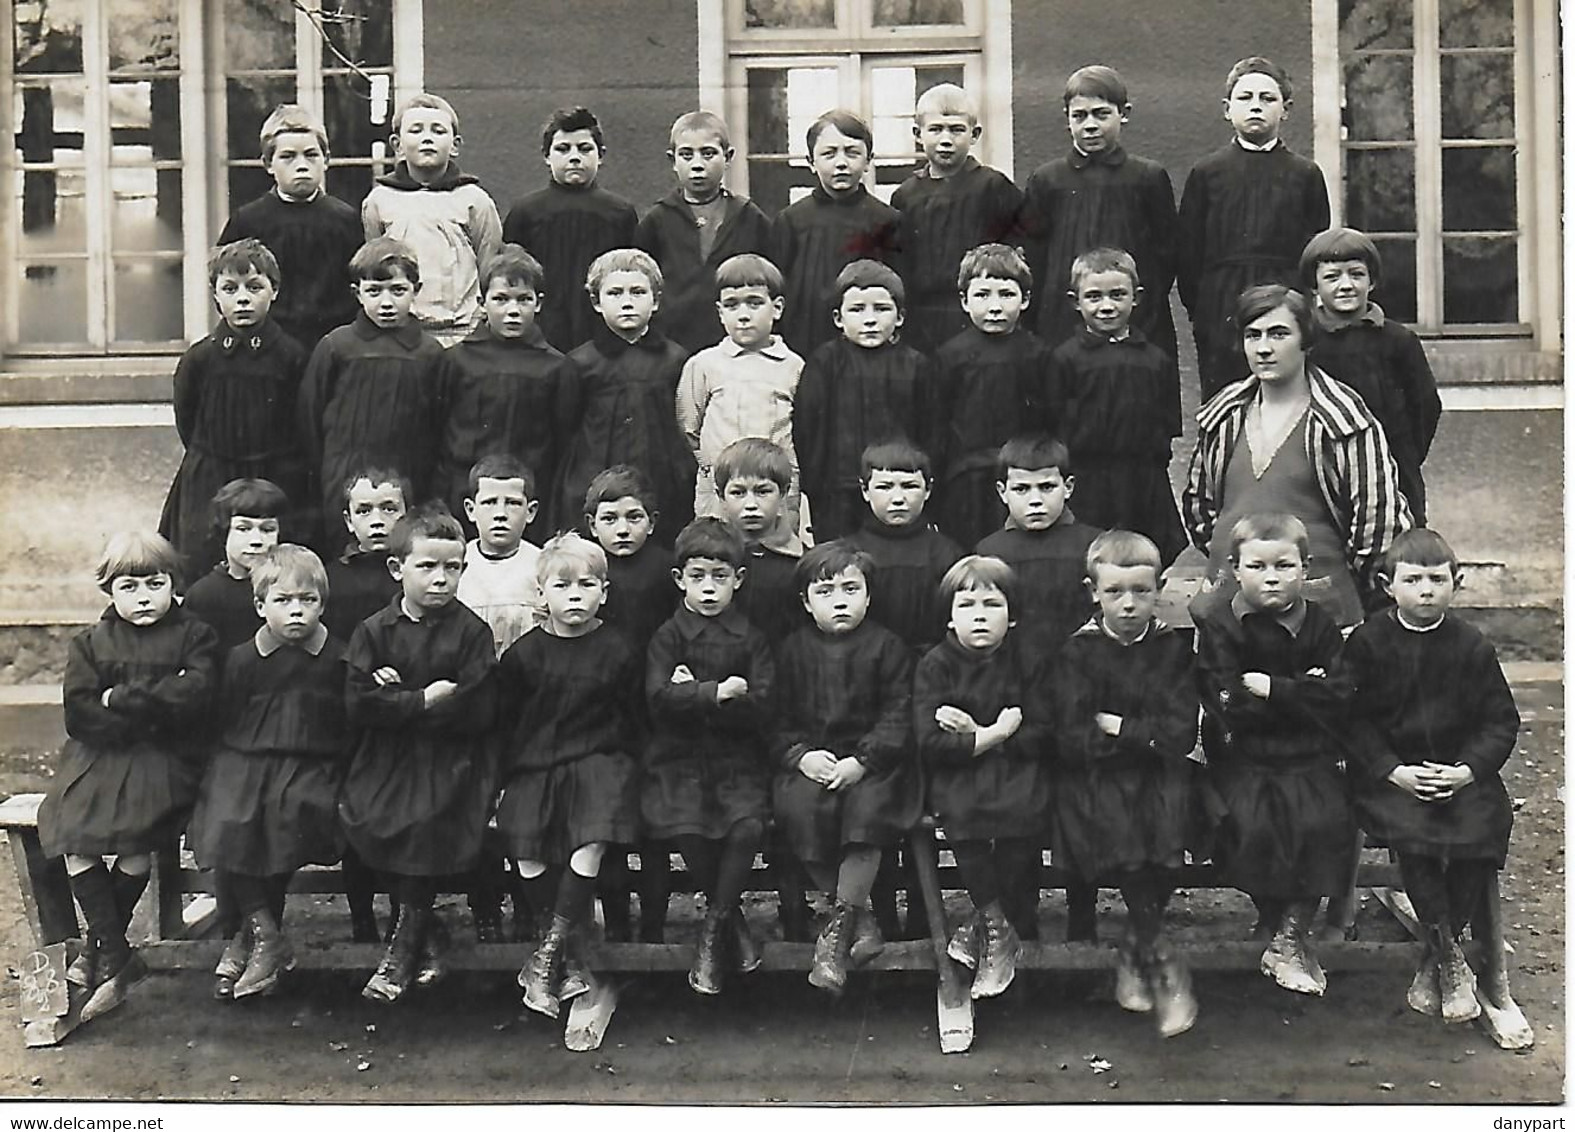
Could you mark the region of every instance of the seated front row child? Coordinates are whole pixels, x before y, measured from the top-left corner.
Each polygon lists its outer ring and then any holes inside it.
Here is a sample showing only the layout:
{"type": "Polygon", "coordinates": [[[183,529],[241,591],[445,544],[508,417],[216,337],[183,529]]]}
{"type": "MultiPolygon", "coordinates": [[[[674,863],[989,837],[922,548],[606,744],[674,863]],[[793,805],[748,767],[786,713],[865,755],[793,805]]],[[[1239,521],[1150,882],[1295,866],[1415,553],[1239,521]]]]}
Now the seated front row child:
{"type": "Polygon", "coordinates": [[[944,829],[975,912],[954,933],[947,952],[975,973],[970,995],[975,999],[1000,995],[1013,981],[1021,941],[1012,919],[1035,916],[1036,907],[1022,908],[1017,898],[1028,882],[1024,870],[1037,864],[1046,837],[1052,781],[1048,749],[1053,737],[1046,658],[1033,656],[1010,628],[1019,588],[1013,570],[999,559],[971,554],[948,569],[938,589],[949,600],[949,633],[919,664],[914,683],[913,727],[929,779],[929,807],[944,829]]]}
{"type": "Polygon", "coordinates": [[[226,651],[250,639],[260,625],[250,578],[252,568],[279,542],[281,519],[290,504],[281,488],[267,480],[244,479],[227,482],[214,496],[210,510],[214,536],[222,542],[224,559],[192,584],[184,595],[186,609],[209,624],[216,631],[221,649],[226,651]]]}
{"type": "Polygon", "coordinates": [[[97,623],[71,641],[62,685],[66,736],[57,773],[38,811],[38,831],[45,856],[64,856],[68,883],[87,925],[87,947],[66,973],[67,981],[89,990],[81,1015],[84,1022],[119,1005],[148,969],[126,939],[132,912],[148,883],[152,851],[173,848],[197,793],[201,750],[196,738],[216,681],[217,641],[212,628],[173,602],[180,561],[176,550],[158,534],[131,532],[111,537],[94,571],[98,585],[112,600],[97,623]],[[106,867],[106,856],[116,856],[114,868],[106,867]]]}
{"type": "Polygon", "coordinates": [[[689,524],[676,539],[673,578],[684,597],[678,612],[655,633],[647,654],[644,683],[654,731],[643,762],[641,809],[648,838],[675,841],[707,902],[689,982],[698,994],[720,994],[724,968],[751,971],[760,963],[739,906],[770,811],[766,729],[775,668],[769,643],[740,613],[732,599],[746,579],[744,539],[722,519],[704,517],[689,524]]]}
{"type": "Polygon", "coordinates": [[[221,727],[217,750],[209,761],[187,835],[199,865],[217,871],[243,919],[221,957],[215,977],[229,981],[229,998],[236,1000],[270,991],[295,963],[291,945],[282,930],[286,894],[292,873],[306,864],[332,864],[340,859],[343,845],[336,804],[349,741],[346,721],[344,644],[332,638],[320,619],[329,596],[327,576],[319,557],[304,547],[282,543],[252,569],[251,582],[263,623],[250,640],[229,650],[223,662],[218,711],[221,727]]]}
{"type": "Polygon", "coordinates": [[[840,995],[850,966],[865,963],[884,948],[868,902],[884,849],[901,841],[922,815],[922,779],[914,756],[911,727],[912,653],[894,633],[867,619],[874,570],[868,555],[837,541],[807,550],[795,573],[802,601],[815,623],[795,632],[777,651],[776,731],[770,746],[778,767],[772,793],[776,824],[816,885],[836,902],[817,939],[809,983],[840,995]]]}
{"type": "Polygon", "coordinates": [[[1095,615],[1065,643],[1047,682],[1055,708],[1057,776],[1052,796],[1055,861],[1090,886],[1102,882],[1119,887],[1128,911],[1128,929],[1118,954],[1115,1000],[1126,1010],[1154,1013],[1161,1036],[1172,1037],[1190,1029],[1198,1013],[1188,974],[1163,938],[1163,916],[1172,888],[1169,875],[1185,863],[1184,852],[1199,845],[1198,765],[1191,760],[1198,734],[1198,695],[1190,639],[1156,620],[1163,557],[1150,539],[1136,532],[1113,530],[1098,535],[1087,552],[1087,584],[1097,606],[1095,615]]]}
{"type": "Polygon", "coordinates": [[[1342,659],[1343,637],[1331,616],[1304,595],[1309,539],[1302,520],[1288,514],[1258,513],[1243,517],[1230,529],[1230,561],[1240,589],[1233,599],[1197,619],[1197,657],[1205,718],[1204,741],[1211,782],[1226,810],[1213,854],[1224,881],[1248,893],[1273,936],[1261,959],[1261,972],[1289,991],[1322,995],[1328,982],[1311,946],[1312,924],[1322,897],[1344,895],[1353,875],[1357,830],[1342,763],[1347,751],[1346,719],[1353,689],[1342,659]]]}
{"type": "Polygon", "coordinates": [[[1353,778],[1362,828],[1397,854],[1405,889],[1426,932],[1422,958],[1406,1000],[1415,1011],[1461,1023],[1486,1010],[1494,1015],[1494,1034],[1513,1034],[1520,1045],[1531,1045],[1531,1030],[1510,996],[1504,953],[1487,924],[1494,918],[1485,902],[1497,898],[1490,881],[1506,858],[1514,812],[1499,773],[1515,747],[1520,718],[1492,644],[1473,625],[1447,614],[1460,582],[1458,559],[1445,541],[1432,530],[1413,529],[1400,535],[1387,551],[1381,582],[1395,605],[1358,626],[1345,645],[1345,661],[1356,686],[1353,778]],[[1475,976],[1460,949],[1459,935],[1468,922],[1482,945],[1483,969],[1475,976]]]}
{"type": "Polygon", "coordinates": [[[510,455],[485,456],[470,469],[468,493],[464,501],[464,513],[477,531],[477,537],[466,544],[465,567],[458,584],[457,598],[490,626],[497,656],[538,623],[542,615],[535,568],[539,549],[522,537],[538,509],[533,471],[510,455]]]}

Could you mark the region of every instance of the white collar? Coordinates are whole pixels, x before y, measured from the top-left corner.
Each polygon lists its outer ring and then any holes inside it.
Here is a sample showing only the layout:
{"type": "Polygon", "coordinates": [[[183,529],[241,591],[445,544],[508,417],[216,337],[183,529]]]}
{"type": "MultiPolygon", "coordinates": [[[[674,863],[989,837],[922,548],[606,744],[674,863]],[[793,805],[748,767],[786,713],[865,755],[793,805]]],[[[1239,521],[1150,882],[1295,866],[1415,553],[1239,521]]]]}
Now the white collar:
{"type": "Polygon", "coordinates": [[[1236,143],[1243,149],[1250,152],[1269,152],[1275,149],[1280,143],[1280,139],[1277,137],[1262,145],[1249,142],[1238,135],[1235,139],[1236,143]]]}
{"type": "Polygon", "coordinates": [[[1421,626],[1410,623],[1397,608],[1396,617],[1401,627],[1411,632],[1422,633],[1435,631],[1444,624],[1447,614],[1431,625],[1427,626],[1421,626]]]}

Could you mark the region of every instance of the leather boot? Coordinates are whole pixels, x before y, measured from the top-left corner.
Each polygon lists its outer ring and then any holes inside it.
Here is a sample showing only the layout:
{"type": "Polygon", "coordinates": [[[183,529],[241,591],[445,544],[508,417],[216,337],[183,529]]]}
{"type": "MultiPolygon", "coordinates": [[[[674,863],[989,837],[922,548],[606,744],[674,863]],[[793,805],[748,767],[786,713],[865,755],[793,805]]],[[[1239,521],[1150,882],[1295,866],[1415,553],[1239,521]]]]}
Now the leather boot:
{"type": "Polygon", "coordinates": [[[1118,958],[1115,976],[1115,1000],[1122,1009],[1138,1013],[1147,1013],[1155,1009],[1155,1000],[1144,971],[1139,961],[1136,938],[1129,932],[1118,948],[1118,958]]]}
{"type": "Polygon", "coordinates": [[[374,1001],[393,1002],[400,998],[413,980],[420,947],[420,938],[431,911],[411,904],[401,904],[398,909],[393,937],[381,962],[363,990],[363,997],[374,1001]]]}
{"type": "Polygon", "coordinates": [[[571,929],[571,923],[567,917],[554,913],[536,949],[518,975],[517,982],[523,989],[522,1002],[528,1008],[552,1018],[559,1017],[559,1000],[554,990],[561,977],[563,954],[571,929]]]}
{"type": "Polygon", "coordinates": [[[816,941],[813,962],[807,979],[812,985],[839,995],[845,986],[853,933],[853,919],[856,913],[854,906],[839,900],[816,941]]]}
{"type": "MultiPolygon", "coordinates": [[[[451,936],[445,921],[434,908],[420,944],[413,980],[415,985],[423,988],[433,986],[446,977],[448,970],[444,957],[451,942],[451,936]]],[[[480,933],[480,925],[478,921],[478,937],[480,933]]]]}
{"type": "Polygon", "coordinates": [[[557,990],[558,999],[561,1005],[590,991],[591,978],[585,955],[585,926],[576,925],[571,928],[563,950],[563,974],[557,990]]]}
{"type": "Polygon", "coordinates": [[[967,916],[954,931],[948,943],[947,953],[950,958],[970,970],[975,970],[979,962],[980,940],[980,925],[978,915],[974,913],[967,916]]]}
{"type": "Polygon", "coordinates": [[[1424,939],[1423,953],[1406,996],[1407,1005],[1417,1013],[1432,1017],[1440,1017],[1442,1008],[1442,1000],[1440,990],[1440,969],[1439,958],[1433,938],[1424,939]]]}
{"type": "Polygon", "coordinates": [[[980,910],[983,925],[979,964],[970,992],[972,999],[995,997],[1007,989],[1015,977],[1016,963],[1021,951],[1020,941],[1015,930],[998,900],[980,910]]]}
{"type": "Polygon", "coordinates": [[[1321,996],[1326,988],[1326,979],[1315,955],[1311,953],[1309,937],[1312,925],[1312,906],[1304,903],[1295,903],[1287,907],[1276,942],[1283,936],[1285,944],[1284,961],[1271,973],[1278,986],[1296,993],[1321,996]]]}
{"type": "Polygon", "coordinates": [[[252,940],[244,970],[233,986],[232,997],[237,1000],[254,995],[268,993],[276,987],[282,974],[295,968],[295,959],[289,942],[275,922],[270,910],[257,910],[247,917],[246,924],[252,940]]]}
{"type": "Polygon", "coordinates": [[[702,924],[694,958],[688,974],[688,983],[695,992],[704,995],[719,995],[722,989],[722,933],[728,915],[726,910],[708,906],[702,924]]]}
{"type": "Polygon", "coordinates": [[[1149,973],[1155,1018],[1160,1035],[1165,1038],[1175,1037],[1191,1029],[1197,1019],[1198,1005],[1191,987],[1190,973],[1165,944],[1159,943],[1152,950],[1145,965],[1149,973]]]}
{"type": "Polygon", "coordinates": [[[734,969],[740,973],[750,973],[761,967],[762,957],[752,936],[742,907],[735,907],[728,919],[728,926],[734,950],[734,969]]]}
{"type": "Polygon", "coordinates": [[[1439,957],[1439,987],[1442,1016],[1445,1022],[1453,1024],[1471,1021],[1480,1015],[1481,1008],[1476,995],[1476,981],[1475,976],[1460,947],[1458,939],[1448,926],[1439,925],[1428,928],[1439,957]]]}
{"type": "Polygon", "coordinates": [[[119,1006],[132,986],[147,975],[147,967],[126,940],[126,920],[122,918],[116,900],[117,892],[109,871],[100,863],[92,868],[69,878],[70,887],[87,921],[89,932],[98,942],[98,952],[94,970],[94,988],[79,1016],[86,1022],[119,1006]]]}
{"type": "Polygon", "coordinates": [[[99,942],[92,934],[88,933],[77,956],[68,966],[65,976],[67,982],[76,986],[91,989],[95,984],[96,971],[99,942]]]}
{"type": "Polygon", "coordinates": [[[1270,923],[1269,918],[1265,915],[1253,929],[1256,934],[1263,926],[1270,932],[1267,945],[1260,958],[1260,972],[1267,977],[1277,980],[1279,971],[1284,967],[1290,956],[1293,947],[1286,913],[1282,911],[1274,922],[1270,923]]]}
{"type": "Polygon", "coordinates": [[[252,948],[253,929],[249,918],[227,943],[213,972],[215,980],[213,994],[216,999],[229,999],[233,997],[234,985],[244,971],[252,948]]]}
{"type": "Polygon", "coordinates": [[[853,966],[862,967],[882,952],[885,946],[885,941],[876,915],[868,908],[855,908],[855,918],[853,922],[853,935],[849,950],[849,957],[853,966]]]}

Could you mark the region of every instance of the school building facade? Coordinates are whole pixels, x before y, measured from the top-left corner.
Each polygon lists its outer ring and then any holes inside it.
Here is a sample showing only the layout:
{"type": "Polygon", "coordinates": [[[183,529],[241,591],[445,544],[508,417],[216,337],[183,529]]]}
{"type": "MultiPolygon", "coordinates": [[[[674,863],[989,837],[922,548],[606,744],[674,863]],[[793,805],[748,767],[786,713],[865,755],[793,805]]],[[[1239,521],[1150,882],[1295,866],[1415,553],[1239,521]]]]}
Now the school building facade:
{"type": "Polygon", "coordinates": [[[0,111],[13,128],[0,222],[0,625],[81,622],[102,604],[85,575],[105,531],[153,521],[179,456],[168,404],[175,357],[212,324],[204,259],[228,212],[269,186],[256,160],[257,127],[274,103],[298,100],[322,113],[333,145],[329,190],[357,201],[386,162],[390,109],[416,89],[446,95],[461,115],[461,159],[501,206],[543,183],[539,124],[556,105],[585,103],[602,117],[609,146],[601,183],[646,208],[669,188],[665,138],[674,116],[699,106],[722,111],[733,129],[732,185],[774,212],[809,186],[803,129],[830,105],[855,107],[875,126],[875,191],[887,195],[914,166],[911,114],[915,96],[933,82],[958,81],[979,96],[984,132],[977,155],[1018,179],[1068,146],[1059,94],[1066,74],[1087,62],[1111,63],[1128,78],[1134,109],[1123,141],[1167,166],[1178,193],[1193,162],[1230,136],[1219,114],[1224,74],[1239,56],[1264,53],[1290,69],[1295,95],[1284,138],[1325,169],[1336,219],[1374,234],[1386,259],[1379,302],[1426,338],[1448,409],[1428,469],[1437,524],[1474,565],[1473,586],[1486,603],[1534,605],[1556,618],[1562,565],[1562,268],[1558,0],[985,0],[302,0],[0,0],[9,42],[0,54],[0,111]]]}

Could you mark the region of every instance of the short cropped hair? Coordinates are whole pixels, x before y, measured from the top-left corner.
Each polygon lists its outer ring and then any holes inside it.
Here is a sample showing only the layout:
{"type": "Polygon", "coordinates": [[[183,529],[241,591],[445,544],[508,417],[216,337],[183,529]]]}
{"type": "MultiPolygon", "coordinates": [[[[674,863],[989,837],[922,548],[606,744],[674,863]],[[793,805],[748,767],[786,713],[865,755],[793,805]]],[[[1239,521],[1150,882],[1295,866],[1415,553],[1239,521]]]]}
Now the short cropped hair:
{"type": "Polygon", "coordinates": [[[255,238],[246,238],[216,247],[208,262],[208,274],[210,288],[216,285],[219,274],[228,272],[243,277],[254,272],[268,278],[277,292],[281,282],[281,273],[277,259],[268,247],[255,238]]]}
{"type": "Polygon", "coordinates": [[[1031,291],[1033,282],[1031,270],[1023,253],[1017,248],[1002,243],[986,243],[970,249],[961,257],[958,279],[958,291],[965,294],[973,279],[984,277],[1010,280],[1018,284],[1026,296],[1031,291]]]}
{"type": "Polygon", "coordinates": [[[1315,288],[1318,267],[1323,263],[1356,260],[1362,261],[1367,266],[1371,282],[1375,286],[1380,282],[1382,271],[1381,256],[1373,240],[1361,231],[1346,226],[1324,230],[1313,237],[1302,251],[1299,262],[1299,276],[1306,288],[1315,288]]]}
{"type": "Polygon", "coordinates": [[[1260,56],[1250,56],[1242,59],[1235,63],[1227,74],[1224,98],[1229,99],[1236,83],[1245,75],[1257,73],[1270,77],[1279,88],[1283,101],[1288,105],[1292,100],[1293,92],[1289,75],[1284,67],[1270,59],[1260,56]]]}
{"type": "Polygon", "coordinates": [[[788,492],[792,481],[793,469],[792,462],[786,450],[774,442],[762,437],[744,437],[727,445],[718,456],[713,466],[713,480],[718,492],[723,491],[732,480],[740,477],[763,478],[776,483],[784,494],[788,492]]]}
{"type": "Polygon", "coordinates": [[[1126,274],[1130,280],[1134,291],[1142,285],[1134,258],[1124,249],[1101,247],[1080,254],[1074,260],[1069,271],[1069,283],[1071,291],[1076,294],[1080,288],[1081,282],[1087,275],[1098,273],[1119,272],[1126,274]]]}
{"type": "Polygon", "coordinates": [[[871,582],[875,568],[874,558],[868,553],[840,539],[816,545],[805,552],[794,569],[794,586],[800,597],[805,596],[813,583],[833,578],[848,569],[857,569],[863,574],[867,583],[871,582]]]}
{"type": "Polygon", "coordinates": [[[225,483],[215,494],[210,503],[210,516],[214,533],[222,540],[227,534],[232,520],[236,516],[280,519],[290,508],[290,502],[285,492],[272,481],[258,478],[238,478],[225,483]]]}
{"type": "Polygon", "coordinates": [[[1071,101],[1077,97],[1098,98],[1123,109],[1129,105],[1128,89],[1124,78],[1115,68],[1100,64],[1079,67],[1067,78],[1063,93],[1063,108],[1069,109],[1071,101]]]}
{"type": "Polygon", "coordinates": [[[719,560],[736,569],[745,564],[747,552],[742,535],[729,523],[719,517],[701,517],[692,521],[679,532],[674,545],[674,564],[681,570],[692,558],[707,558],[719,560]]]}
{"type": "Polygon", "coordinates": [[[743,253],[724,260],[716,269],[715,278],[718,296],[723,289],[757,286],[764,286],[772,299],[780,297],[784,294],[784,278],[779,268],[769,258],[753,253],[743,253]]]}
{"type": "Polygon", "coordinates": [[[627,464],[618,464],[599,472],[588,485],[584,503],[584,513],[590,517],[594,516],[600,504],[614,502],[626,496],[636,498],[653,517],[658,513],[657,496],[649,481],[638,468],[627,464]]]}
{"type": "Polygon", "coordinates": [[[941,83],[927,89],[918,98],[915,106],[914,117],[916,122],[922,122],[928,115],[965,115],[971,126],[978,126],[979,114],[976,100],[960,86],[950,83],[941,83]]]}
{"type": "Polygon", "coordinates": [[[1459,574],[1459,558],[1444,538],[1435,531],[1428,528],[1417,527],[1406,530],[1397,536],[1385,553],[1381,574],[1392,579],[1402,563],[1425,567],[1448,565],[1452,574],[1459,574]]]}
{"type": "Polygon", "coordinates": [[[1090,543],[1085,559],[1086,575],[1090,581],[1097,581],[1096,569],[1100,566],[1119,568],[1146,566],[1154,568],[1156,583],[1163,565],[1160,553],[1155,543],[1143,534],[1128,530],[1114,529],[1102,532],[1090,543]]]}
{"type": "Polygon", "coordinates": [[[595,114],[583,106],[557,108],[553,111],[544,124],[542,130],[542,153],[544,157],[550,152],[553,139],[558,132],[573,133],[583,130],[590,132],[599,152],[606,152],[606,147],[602,128],[595,114]]]}
{"type": "Polygon", "coordinates": [[[1013,437],[1001,446],[997,459],[997,481],[1004,483],[1010,470],[1014,468],[1029,471],[1052,467],[1058,469],[1063,477],[1073,474],[1069,449],[1062,440],[1043,433],[1013,437]]]}
{"type": "Polygon", "coordinates": [[[351,490],[360,481],[365,480],[374,488],[386,484],[391,484],[399,488],[403,504],[408,508],[412,505],[412,487],[408,478],[395,469],[381,466],[363,466],[356,469],[346,476],[341,486],[340,497],[342,503],[347,509],[351,490]]]}
{"type": "Polygon", "coordinates": [[[456,135],[459,131],[459,121],[457,113],[450,102],[443,97],[426,92],[419,92],[412,95],[401,103],[394,114],[391,127],[393,134],[401,132],[404,115],[412,109],[421,108],[436,109],[446,114],[456,135]]]}
{"type": "Polygon", "coordinates": [[[532,469],[521,460],[509,453],[497,453],[484,456],[472,465],[467,476],[467,495],[474,499],[479,489],[479,481],[483,478],[502,480],[519,479],[523,481],[523,491],[528,501],[536,498],[536,482],[532,469]]]}
{"type": "Polygon", "coordinates": [[[838,274],[833,285],[834,306],[840,306],[841,299],[849,289],[879,287],[887,289],[900,311],[905,305],[905,289],[900,275],[890,266],[873,259],[860,259],[847,264],[838,274]]]}
{"type": "Polygon", "coordinates": [[[674,122],[670,130],[669,143],[670,150],[676,148],[679,135],[686,132],[707,132],[715,134],[724,150],[731,149],[730,132],[725,120],[719,115],[707,110],[697,110],[682,114],[674,122]]]}
{"type": "Polygon", "coordinates": [[[264,600],[272,588],[282,585],[300,589],[312,589],[325,604],[329,596],[329,585],[325,567],[318,555],[306,547],[289,543],[280,543],[270,550],[252,570],[250,576],[254,600],[264,600]]]}
{"type": "Polygon", "coordinates": [[[1288,513],[1268,512],[1258,512],[1245,515],[1234,524],[1229,533],[1229,559],[1233,564],[1238,562],[1240,546],[1248,541],[1285,541],[1294,543],[1304,563],[1310,558],[1310,546],[1307,528],[1301,519],[1288,513]]]}
{"type": "Polygon", "coordinates": [[[401,273],[413,286],[420,283],[419,263],[415,252],[405,243],[392,237],[380,236],[368,241],[357,250],[349,261],[349,273],[355,282],[367,280],[386,281],[401,273]]]}
{"type": "Polygon", "coordinates": [[[867,150],[873,152],[873,135],[870,127],[863,118],[851,111],[839,108],[827,111],[819,116],[806,130],[806,148],[811,157],[819,137],[827,128],[834,127],[846,137],[863,142],[867,150]]]}
{"type": "Polygon", "coordinates": [[[1292,316],[1301,335],[1301,342],[1304,349],[1311,347],[1317,335],[1317,328],[1310,301],[1304,292],[1283,284],[1267,283],[1247,288],[1238,296],[1233,317],[1237,333],[1243,333],[1249,324],[1281,306],[1285,306],[1292,316]]]}
{"type": "Polygon", "coordinates": [[[593,260],[587,272],[586,290],[589,295],[595,298],[608,275],[618,271],[636,271],[645,275],[655,296],[659,301],[663,291],[663,274],[655,260],[645,251],[633,248],[618,248],[604,252],[593,260]]]}
{"type": "Polygon", "coordinates": [[[100,589],[109,593],[115,578],[122,576],[145,577],[163,573],[169,575],[178,587],[181,580],[180,555],[164,537],[152,531],[125,531],[111,535],[95,566],[94,578],[100,589]]]}
{"type": "Polygon", "coordinates": [[[932,463],[927,453],[905,437],[895,437],[867,445],[862,452],[860,482],[866,485],[875,470],[899,471],[922,474],[927,482],[933,484],[932,463]]]}
{"type": "Polygon", "coordinates": [[[478,280],[479,293],[484,297],[494,281],[501,279],[508,284],[528,286],[539,295],[543,292],[545,280],[544,268],[538,260],[517,243],[505,243],[481,264],[478,280]]]}
{"type": "Polygon", "coordinates": [[[536,580],[540,586],[554,578],[570,576],[574,574],[588,574],[603,581],[607,580],[607,558],[604,550],[597,542],[573,532],[565,532],[550,538],[543,546],[536,562],[536,580]]]}
{"type": "Polygon", "coordinates": [[[259,131],[259,147],[263,162],[271,161],[280,135],[294,132],[311,133],[322,150],[325,158],[329,155],[329,145],[325,128],[321,121],[313,112],[298,104],[286,103],[275,107],[262,124],[259,131]]]}
{"type": "Polygon", "coordinates": [[[941,599],[948,602],[957,593],[964,590],[998,589],[1005,595],[1010,607],[1014,600],[1017,584],[1017,574],[1010,565],[998,557],[972,554],[963,557],[947,569],[936,589],[941,599]]]}
{"type": "Polygon", "coordinates": [[[409,556],[418,540],[425,539],[452,541],[464,544],[466,540],[461,526],[444,503],[433,501],[407,511],[395,525],[389,540],[388,552],[391,557],[403,559],[409,556]]]}

